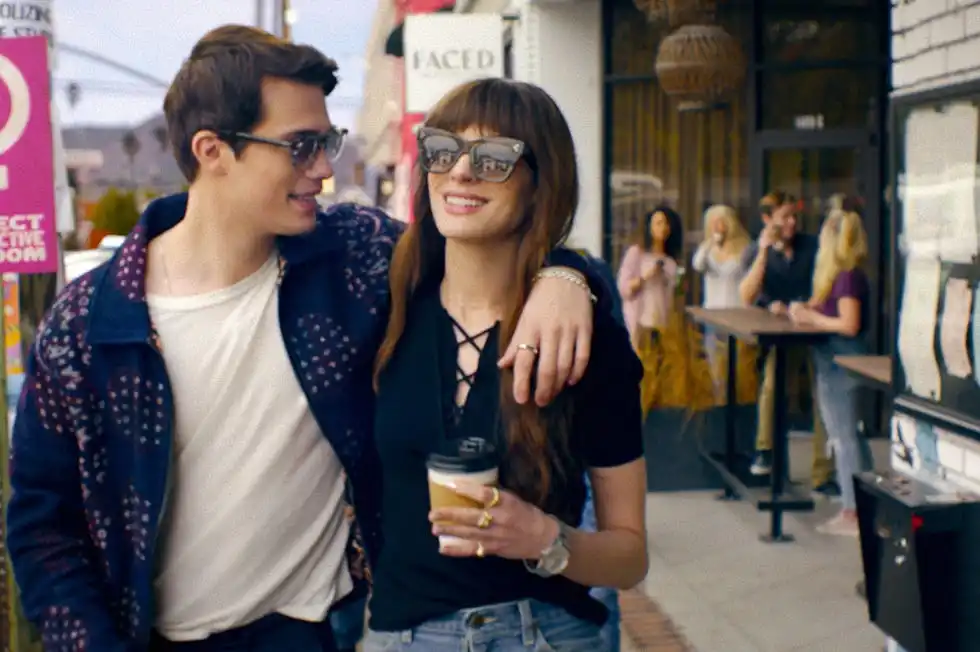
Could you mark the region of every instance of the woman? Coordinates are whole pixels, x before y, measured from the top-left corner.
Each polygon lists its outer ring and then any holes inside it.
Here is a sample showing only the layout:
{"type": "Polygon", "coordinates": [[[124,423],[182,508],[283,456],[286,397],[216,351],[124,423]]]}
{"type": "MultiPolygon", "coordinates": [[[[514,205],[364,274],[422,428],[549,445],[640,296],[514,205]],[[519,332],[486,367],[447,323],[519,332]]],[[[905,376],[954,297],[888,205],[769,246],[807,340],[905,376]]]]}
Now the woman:
{"type": "MultiPolygon", "coordinates": [[[[740,222],[734,209],[725,205],[715,205],[706,209],[704,217],[704,240],[693,255],[692,266],[703,276],[703,298],[702,305],[706,308],[729,308],[740,307],[742,303],[739,293],[739,284],[745,270],[742,260],[743,255],[750,242],[750,238],[740,222]]],[[[711,368],[715,384],[715,392],[719,402],[723,400],[727,370],[724,344],[710,328],[705,328],[704,346],[711,368]]],[[[741,355],[737,358],[741,361],[746,357],[741,355]]],[[[754,367],[754,355],[750,361],[754,367]]]]}
{"type": "Polygon", "coordinates": [[[643,365],[644,373],[641,395],[644,416],[655,408],[679,408],[697,410],[709,407],[715,403],[714,385],[708,363],[701,354],[700,334],[688,324],[682,311],[677,309],[679,277],[682,273],[679,263],[683,247],[683,235],[681,217],[669,207],[658,207],[642,220],[635,244],[626,251],[618,274],[617,285],[622,298],[623,312],[632,343],[643,365]]]}
{"type": "Polygon", "coordinates": [[[854,474],[872,469],[871,453],[867,441],[858,434],[858,382],[834,362],[834,355],[865,354],[864,332],[867,326],[869,282],[861,267],[867,256],[867,238],[860,216],[855,212],[837,209],[830,212],[821,230],[813,282],[813,296],[806,304],[798,303],[790,304],[790,315],[794,322],[814,326],[834,334],[826,343],[813,347],[817,401],[829,440],[834,450],[837,475],[841,480],[842,508],[838,515],[817,528],[820,533],[858,537],[857,512],[852,478],[854,474]]]}
{"type": "Polygon", "coordinates": [[[674,294],[677,280],[678,262],[682,253],[683,241],[682,224],[679,215],[668,207],[659,207],[646,216],[641,224],[637,243],[630,247],[625,254],[618,276],[619,291],[623,299],[623,311],[633,344],[639,350],[652,331],[665,329],[673,312],[674,294]]]}
{"type": "MultiPolygon", "coordinates": [[[[641,372],[625,331],[609,314],[596,311],[590,366],[579,385],[566,389],[551,406],[517,405],[508,389],[510,371],[499,369],[494,361],[513,336],[516,315],[548,254],[569,232],[578,197],[575,150],[567,124],[553,100],[536,85],[487,78],[457,87],[431,111],[418,135],[420,162],[414,201],[415,220],[397,245],[390,273],[392,293],[391,319],[376,362],[376,443],[381,459],[383,492],[382,519],[385,544],[375,569],[366,650],[559,650],[602,650],[599,635],[607,610],[588,593],[595,586],[630,587],[643,579],[647,566],[644,513],[645,485],[638,390],[641,372]],[[426,464],[429,456],[473,437],[492,442],[500,453],[500,489],[462,484],[452,487],[471,507],[430,508],[426,464]],[[585,499],[585,473],[593,484],[599,532],[578,530],[585,499]]],[[[538,351],[521,343],[522,362],[531,362],[538,351]]]]}
{"type": "Polygon", "coordinates": [[[735,209],[724,205],[714,205],[707,209],[704,216],[705,239],[694,254],[692,264],[695,270],[704,275],[704,289],[703,304],[704,308],[728,308],[742,306],[738,288],[744,269],[741,262],[742,255],[750,242],[749,236],[739,221],[735,209]]]}

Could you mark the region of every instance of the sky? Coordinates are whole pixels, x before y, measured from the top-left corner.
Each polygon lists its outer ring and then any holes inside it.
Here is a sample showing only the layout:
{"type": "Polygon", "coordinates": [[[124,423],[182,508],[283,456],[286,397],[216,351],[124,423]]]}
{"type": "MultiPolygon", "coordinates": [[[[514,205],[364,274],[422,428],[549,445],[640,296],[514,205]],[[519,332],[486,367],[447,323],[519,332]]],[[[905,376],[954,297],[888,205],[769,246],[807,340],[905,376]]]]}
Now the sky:
{"type": "MultiPolygon", "coordinates": [[[[256,0],[54,0],[53,5],[56,41],[124,64],[156,79],[169,83],[195,42],[211,28],[227,23],[256,24],[256,0]]],[[[54,88],[63,125],[138,124],[161,110],[165,90],[103,65],[60,49],[55,56],[54,88]],[[67,86],[72,80],[81,86],[81,97],[73,108],[68,101],[67,86]]],[[[341,82],[327,100],[334,124],[353,128],[362,88],[365,49],[378,0],[291,0],[297,19],[293,32],[293,40],[316,47],[339,62],[341,82]]]]}

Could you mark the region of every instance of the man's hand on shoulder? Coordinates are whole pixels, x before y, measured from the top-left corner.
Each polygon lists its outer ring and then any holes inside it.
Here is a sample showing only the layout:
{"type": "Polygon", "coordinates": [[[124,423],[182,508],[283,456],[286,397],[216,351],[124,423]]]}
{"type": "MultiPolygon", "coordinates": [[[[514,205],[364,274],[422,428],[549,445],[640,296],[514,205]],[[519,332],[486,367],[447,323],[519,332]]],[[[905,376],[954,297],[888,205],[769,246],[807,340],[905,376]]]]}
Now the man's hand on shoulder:
{"type": "Polygon", "coordinates": [[[498,366],[514,368],[514,399],[521,405],[530,399],[531,379],[537,362],[535,401],[539,406],[545,406],[567,385],[573,385],[581,379],[589,362],[593,324],[593,309],[591,292],[587,283],[576,271],[564,268],[548,268],[549,273],[537,279],[522,313],[513,337],[498,366]]]}

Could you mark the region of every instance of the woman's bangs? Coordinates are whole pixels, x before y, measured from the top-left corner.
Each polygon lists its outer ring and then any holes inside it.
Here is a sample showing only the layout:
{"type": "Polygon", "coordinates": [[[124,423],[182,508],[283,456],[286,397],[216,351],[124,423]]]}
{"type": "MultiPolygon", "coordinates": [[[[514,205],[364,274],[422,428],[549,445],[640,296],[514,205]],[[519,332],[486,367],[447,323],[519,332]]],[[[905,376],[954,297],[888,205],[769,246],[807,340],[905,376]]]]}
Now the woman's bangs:
{"type": "Polygon", "coordinates": [[[478,129],[483,136],[500,136],[520,140],[533,150],[529,139],[533,134],[533,120],[528,99],[517,85],[503,79],[484,79],[462,85],[449,93],[430,113],[425,122],[427,126],[456,133],[460,133],[472,127],[478,129]]]}

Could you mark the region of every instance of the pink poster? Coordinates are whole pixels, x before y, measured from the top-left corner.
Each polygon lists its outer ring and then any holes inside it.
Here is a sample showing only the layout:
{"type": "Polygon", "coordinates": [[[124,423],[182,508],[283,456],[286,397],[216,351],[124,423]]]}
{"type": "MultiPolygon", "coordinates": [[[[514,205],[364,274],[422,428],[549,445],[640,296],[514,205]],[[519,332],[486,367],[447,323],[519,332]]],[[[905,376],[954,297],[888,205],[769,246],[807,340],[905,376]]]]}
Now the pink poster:
{"type": "Polygon", "coordinates": [[[47,40],[42,36],[0,40],[0,273],[52,273],[58,270],[56,233],[49,77],[47,67],[47,40]]]}

